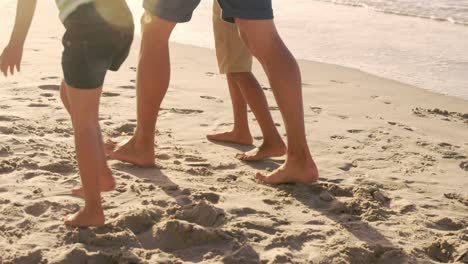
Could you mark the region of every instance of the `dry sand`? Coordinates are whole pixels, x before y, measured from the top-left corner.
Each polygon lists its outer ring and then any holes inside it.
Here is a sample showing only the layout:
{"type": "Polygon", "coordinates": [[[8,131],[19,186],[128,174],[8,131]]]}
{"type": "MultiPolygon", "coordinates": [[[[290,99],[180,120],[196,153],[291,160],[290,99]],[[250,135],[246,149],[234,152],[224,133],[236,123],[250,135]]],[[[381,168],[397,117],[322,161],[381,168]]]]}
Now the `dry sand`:
{"type": "MultiPolygon", "coordinates": [[[[171,47],[173,71],[172,82],[159,118],[157,137],[158,168],[140,168],[115,161],[109,162],[118,182],[117,190],[103,196],[107,223],[104,227],[83,229],[65,227],[61,222],[65,215],[78,209],[83,201],[69,195],[69,189],[79,183],[74,153],[72,128],[57,92],[60,79],[60,27],[46,23],[46,15],[38,15],[24,57],[23,73],[16,77],[0,81],[0,263],[173,263],[192,262],[215,263],[427,263],[448,262],[468,263],[468,101],[434,94],[396,82],[338,66],[302,61],[305,118],[309,143],[321,172],[320,182],[314,186],[297,185],[265,186],[254,181],[254,171],[273,170],[283,162],[281,158],[255,163],[244,163],[234,159],[235,154],[246,149],[235,145],[219,145],[206,141],[205,135],[213,131],[223,131],[232,127],[232,115],[225,77],[217,73],[213,51],[174,43],[171,47]]],[[[135,129],[135,70],[138,43],[120,73],[109,75],[102,100],[101,123],[106,137],[126,138],[135,129]]],[[[279,128],[284,134],[284,127],[265,78],[257,68],[279,128]]],[[[251,125],[258,145],[261,141],[261,135],[257,125],[251,125]]],[[[7,34],[2,27],[0,44],[4,45],[7,34]]]]}

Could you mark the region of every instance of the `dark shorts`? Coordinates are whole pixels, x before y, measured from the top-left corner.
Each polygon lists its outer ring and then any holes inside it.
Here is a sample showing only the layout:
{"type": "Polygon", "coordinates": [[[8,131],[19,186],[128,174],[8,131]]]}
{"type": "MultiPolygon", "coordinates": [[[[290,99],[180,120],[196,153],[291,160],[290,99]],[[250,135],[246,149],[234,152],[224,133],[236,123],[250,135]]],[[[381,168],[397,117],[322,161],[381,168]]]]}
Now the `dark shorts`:
{"type": "Polygon", "coordinates": [[[62,58],[62,67],[66,83],[74,88],[87,89],[99,88],[103,85],[106,74],[108,70],[117,71],[128,56],[133,39],[133,27],[125,30],[113,27],[98,14],[93,4],[86,4],[81,6],[65,20],[64,24],[66,29],[62,42],[64,47],[62,58]]]}
{"type": "MultiPolygon", "coordinates": [[[[273,19],[272,0],[218,0],[219,3],[222,9],[222,16],[225,21],[234,22],[235,18],[258,20],[264,20],[273,19]]],[[[193,12],[200,2],[200,0],[144,0],[144,9],[151,14],[173,22],[181,23],[190,21],[192,16],[193,12]]]]}

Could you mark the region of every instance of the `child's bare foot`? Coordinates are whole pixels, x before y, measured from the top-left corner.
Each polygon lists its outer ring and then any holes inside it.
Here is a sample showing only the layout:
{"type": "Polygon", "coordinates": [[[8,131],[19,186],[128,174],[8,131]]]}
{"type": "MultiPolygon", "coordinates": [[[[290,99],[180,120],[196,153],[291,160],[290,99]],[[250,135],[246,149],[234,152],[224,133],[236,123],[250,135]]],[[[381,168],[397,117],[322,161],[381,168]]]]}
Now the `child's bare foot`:
{"type": "Polygon", "coordinates": [[[253,143],[253,139],[250,133],[251,132],[245,132],[241,133],[236,131],[231,131],[229,132],[219,133],[207,135],[207,139],[214,141],[226,142],[239,144],[244,145],[250,145],[253,143]]]}
{"type": "Polygon", "coordinates": [[[247,152],[238,154],[236,156],[237,159],[244,161],[258,161],[266,158],[273,157],[277,157],[282,156],[286,153],[287,149],[284,143],[280,142],[279,144],[263,144],[259,147],[247,152]]]}
{"type": "Polygon", "coordinates": [[[288,157],[285,164],[284,164],[279,168],[268,175],[265,175],[261,173],[257,173],[256,178],[264,183],[271,184],[294,183],[304,183],[308,184],[316,182],[318,179],[318,171],[315,163],[311,157],[307,158],[300,158],[288,157]]]}
{"type": "Polygon", "coordinates": [[[111,140],[108,140],[105,145],[105,151],[109,158],[112,159],[121,161],[131,163],[138,166],[145,167],[151,167],[155,166],[155,162],[154,143],[144,148],[136,146],[135,142],[135,138],[132,137],[130,140],[117,143],[111,140]]]}
{"type": "MultiPolygon", "coordinates": [[[[100,190],[102,192],[109,192],[114,190],[116,185],[116,183],[115,179],[112,175],[111,169],[107,168],[106,168],[105,172],[101,177],[99,180],[100,190]]],[[[72,195],[82,198],[84,198],[84,193],[83,188],[84,187],[80,186],[72,189],[72,195]]]]}
{"type": "Polygon", "coordinates": [[[64,224],[69,226],[80,227],[101,226],[105,224],[105,217],[103,212],[102,209],[94,211],[90,211],[85,208],[84,208],[74,214],[65,217],[64,224]]]}

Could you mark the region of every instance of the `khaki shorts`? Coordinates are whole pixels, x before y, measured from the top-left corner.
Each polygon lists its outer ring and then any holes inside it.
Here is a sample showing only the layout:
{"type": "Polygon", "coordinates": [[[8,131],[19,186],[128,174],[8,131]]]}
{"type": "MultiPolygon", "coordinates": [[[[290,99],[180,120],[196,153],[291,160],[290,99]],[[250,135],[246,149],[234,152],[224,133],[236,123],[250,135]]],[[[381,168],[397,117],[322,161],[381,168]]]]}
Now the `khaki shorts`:
{"type": "Polygon", "coordinates": [[[214,1],[213,10],[213,22],[216,53],[218,62],[219,70],[221,74],[241,72],[251,72],[252,68],[252,56],[240,38],[236,24],[226,22],[222,19],[221,10],[218,1],[214,1]]]}

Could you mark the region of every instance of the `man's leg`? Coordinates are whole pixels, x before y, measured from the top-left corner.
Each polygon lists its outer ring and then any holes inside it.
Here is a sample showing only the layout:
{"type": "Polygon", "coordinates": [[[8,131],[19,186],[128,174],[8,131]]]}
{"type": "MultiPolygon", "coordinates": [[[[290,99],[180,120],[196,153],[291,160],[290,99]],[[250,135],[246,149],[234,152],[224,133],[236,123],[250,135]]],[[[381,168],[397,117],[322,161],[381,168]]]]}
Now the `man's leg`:
{"type": "Polygon", "coordinates": [[[258,122],[263,135],[263,142],[261,146],[253,150],[246,153],[237,155],[237,158],[246,161],[255,161],[270,157],[283,156],[286,152],[286,147],[275,125],[269,110],[268,103],[264,93],[260,85],[254,75],[250,72],[243,72],[241,73],[231,73],[230,75],[242,93],[243,97],[250,107],[258,122]]]}
{"type": "Polygon", "coordinates": [[[71,114],[75,137],[75,142],[76,152],[85,202],[85,206],[78,212],[65,218],[65,224],[73,226],[96,226],[103,225],[105,221],[105,217],[102,209],[99,182],[102,168],[106,167],[106,163],[104,150],[102,146],[102,138],[98,136],[100,133],[98,117],[100,96],[103,88],[93,89],[78,89],[71,87],[67,88],[69,102],[72,109],[71,114]]]}
{"type": "Polygon", "coordinates": [[[155,125],[162,101],[167,91],[169,85],[170,75],[169,36],[177,23],[146,14],[142,21],[142,28],[143,32],[141,46],[137,75],[137,127],[134,136],[129,140],[120,144],[115,144],[111,142],[107,143],[108,154],[110,158],[132,163],[141,166],[153,166],[155,162],[154,142],[155,138],[155,125]]]}
{"type": "Polygon", "coordinates": [[[247,105],[244,99],[237,81],[233,73],[226,74],[229,89],[233,112],[234,120],[234,126],[232,131],[214,134],[207,135],[208,139],[216,141],[220,141],[236,143],[246,145],[250,145],[254,142],[250,132],[248,121],[247,105]]]}
{"type": "MultiPolygon", "coordinates": [[[[104,163],[104,167],[100,168],[101,174],[99,175],[100,179],[99,184],[100,182],[100,188],[101,192],[109,192],[115,189],[116,183],[111,171],[106,163],[104,163]]],[[[67,90],[67,85],[65,81],[62,81],[60,88],[60,94],[61,100],[65,108],[71,117],[72,115],[72,109],[70,103],[70,101],[67,90]]],[[[84,196],[83,187],[76,187],[72,189],[72,194],[83,198],[84,196]]],[[[98,128],[97,135],[100,139],[100,147],[104,150],[104,144],[102,139],[101,130],[99,126],[98,128]]]]}
{"type": "Polygon", "coordinates": [[[249,135],[249,145],[252,142],[250,132],[248,128],[248,118],[246,106],[247,101],[258,121],[264,136],[264,143],[260,147],[246,153],[236,155],[239,159],[248,161],[259,160],[268,157],[282,155],[285,153],[285,146],[274,124],[268,109],[268,104],[264,93],[260,85],[252,73],[252,55],[246,47],[239,36],[238,29],[236,25],[222,20],[221,8],[217,1],[213,1],[213,25],[216,53],[219,69],[221,73],[226,73],[233,105],[234,117],[234,131],[217,135],[208,136],[208,138],[223,141],[235,141],[239,142],[239,134],[249,135]]]}
{"type": "Polygon", "coordinates": [[[236,19],[241,35],[246,45],[254,56],[260,61],[267,75],[277,102],[283,117],[287,134],[288,147],[286,163],[277,170],[268,175],[257,174],[258,179],[267,183],[276,184],[288,182],[303,182],[308,183],[316,181],[318,177],[318,171],[310,153],[307,142],[305,132],[302,92],[300,71],[297,62],[284,44],[276,30],[273,20],[256,20],[236,19]]]}

